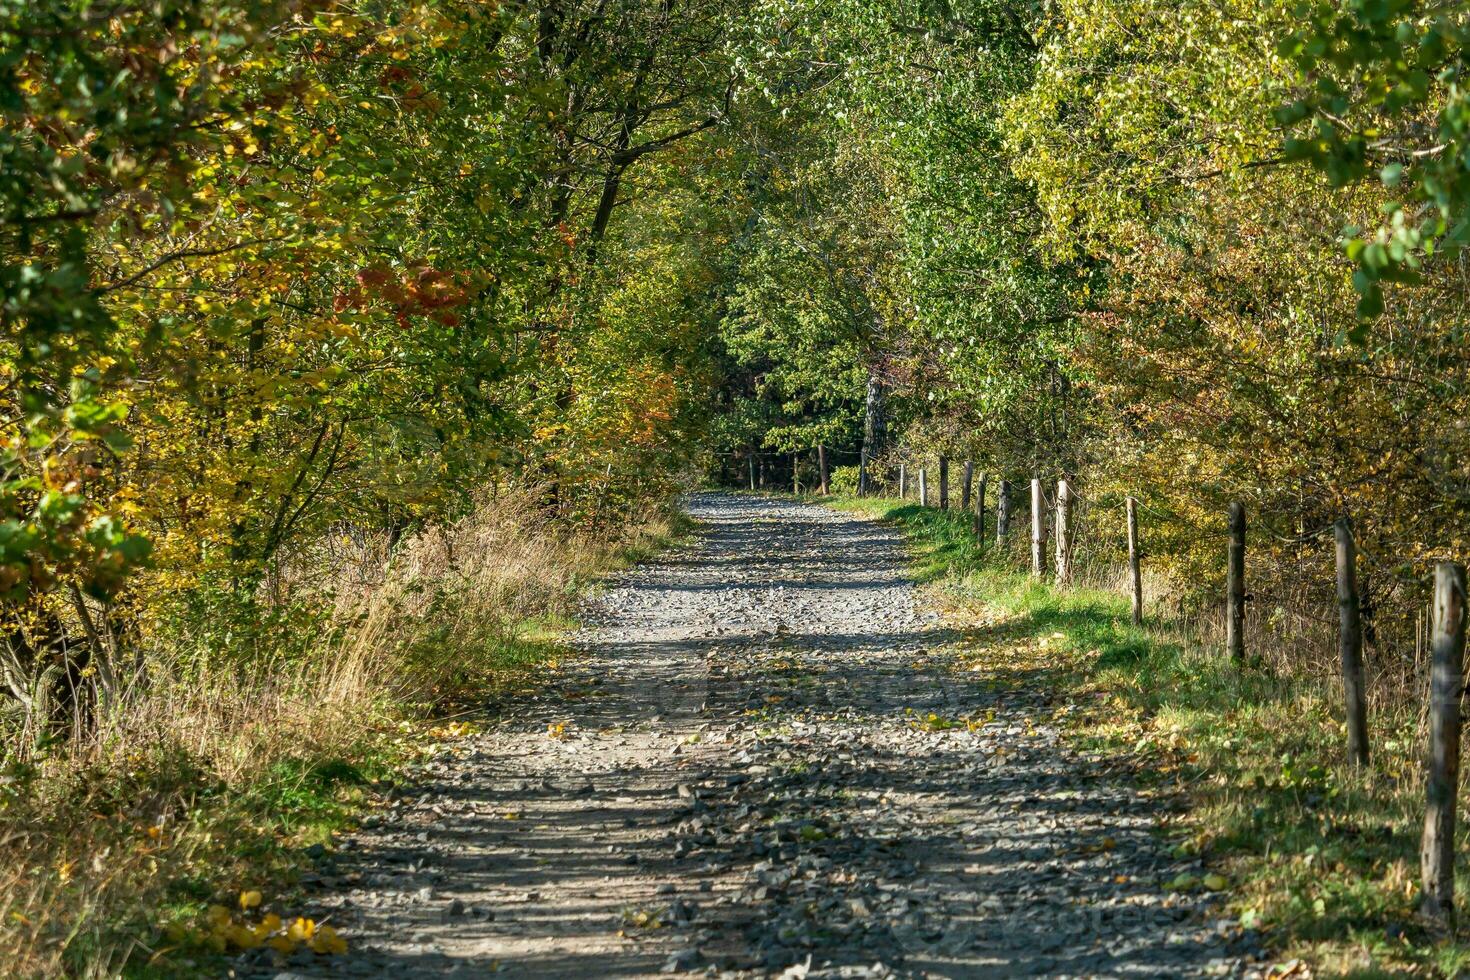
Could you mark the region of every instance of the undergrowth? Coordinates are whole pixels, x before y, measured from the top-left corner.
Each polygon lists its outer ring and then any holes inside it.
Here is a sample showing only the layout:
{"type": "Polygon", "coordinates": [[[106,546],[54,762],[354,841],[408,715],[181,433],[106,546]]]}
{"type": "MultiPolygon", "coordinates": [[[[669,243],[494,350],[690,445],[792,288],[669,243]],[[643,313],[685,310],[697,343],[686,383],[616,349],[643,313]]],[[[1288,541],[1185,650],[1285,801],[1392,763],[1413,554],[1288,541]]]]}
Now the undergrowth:
{"type": "Polygon", "coordinates": [[[570,535],[546,523],[530,494],[486,502],[474,515],[391,548],[367,539],[344,555],[339,543],[296,556],[281,576],[294,599],[314,598],[318,614],[298,623],[292,652],[243,660],[218,654],[210,623],[198,623],[198,648],[187,649],[187,633],[174,633],[172,647],[151,650],[136,682],[99,710],[94,730],[83,736],[26,742],[9,737],[0,782],[0,975],[8,977],[161,977],[220,973],[219,954],[256,944],[304,945],[325,956],[338,947],[338,936],[296,920],[294,881],[332,851],[336,834],[349,827],[404,766],[474,727],[470,717],[539,683],[556,670],[577,596],[602,573],[648,556],[685,531],[683,518],[661,508],[645,513],[617,534],[570,535]]]}
{"type": "MultiPolygon", "coordinates": [[[[1372,767],[1364,774],[1346,766],[1340,689],[1333,678],[1275,673],[1260,660],[1235,669],[1217,644],[1186,637],[1176,624],[1153,617],[1134,627],[1127,597],[1104,588],[1076,587],[1062,591],[1028,574],[1025,556],[977,544],[969,516],[890,500],[847,498],[835,505],[898,524],[911,546],[915,572],[962,621],[976,624],[963,641],[963,656],[972,668],[1002,683],[1045,684],[1055,691],[1054,715],[1074,743],[1129,762],[1147,793],[1187,796],[1188,814],[1164,827],[1170,846],[1201,856],[1230,882],[1226,907],[1284,960],[1301,959],[1323,977],[1458,976],[1470,971],[1470,948],[1464,931],[1448,936],[1429,930],[1417,915],[1419,838],[1424,806],[1420,705],[1409,703],[1371,703],[1372,767]]],[[[1465,908],[1470,883],[1460,875],[1456,903],[1465,908]]],[[[1460,853],[1470,840],[1462,820],[1460,853]]]]}

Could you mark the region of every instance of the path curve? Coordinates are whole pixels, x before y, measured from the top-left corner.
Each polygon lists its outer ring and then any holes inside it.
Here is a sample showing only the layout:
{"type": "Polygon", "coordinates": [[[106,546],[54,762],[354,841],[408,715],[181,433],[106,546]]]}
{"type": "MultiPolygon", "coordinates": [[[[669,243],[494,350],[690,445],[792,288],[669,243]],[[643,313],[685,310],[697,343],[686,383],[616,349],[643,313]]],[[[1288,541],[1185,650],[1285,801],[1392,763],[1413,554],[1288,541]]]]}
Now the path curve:
{"type": "Polygon", "coordinates": [[[324,884],[319,910],[353,939],[349,955],[331,960],[240,961],[240,975],[300,977],[643,977],[690,972],[730,976],[1175,977],[1244,975],[1249,969],[1230,947],[1237,930],[1192,898],[1171,897],[1159,885],[1184,869],[1152,832],[1162,804],[1139,796],[1126,780],[1068,751],[1046,723],[1041,687],[993,690],[983,676],[950,669],[951,631],[920,604],[894,529],[818,506],[745,495],[699,494],[688,504],[701,529],[697,540],[619,578],[592,602],[578,643],[587,654],[560,674],[557,684],[435,764],[368,829],[348,842],[324,884]]]}

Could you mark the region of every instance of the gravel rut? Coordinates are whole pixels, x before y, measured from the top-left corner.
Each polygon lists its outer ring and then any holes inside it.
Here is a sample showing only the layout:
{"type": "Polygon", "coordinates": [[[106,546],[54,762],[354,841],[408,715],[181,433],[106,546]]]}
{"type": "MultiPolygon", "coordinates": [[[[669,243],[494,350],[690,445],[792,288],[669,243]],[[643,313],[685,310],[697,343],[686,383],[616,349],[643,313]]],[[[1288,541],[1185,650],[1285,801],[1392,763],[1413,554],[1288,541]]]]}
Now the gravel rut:
{"type": "Polygon", "coordinates": [[[553,689],[515,708],[432,763],[326,865],[316,885],[316,913],[343,928],[353,947],[344,957],[271,962],[263,952],[237,962],[236,975],[267,977],[645,977],[674,973],[740,977],[1176,977],[1253,975],[1254,941],[1200,898],[1170,895],[1160,883],[1196,866],[1173,858],[1153,830],[1167,803],[1141,797],[1117,770],[1069,751],[1048,724],[1044,687],[987,685],[985,675],[952,670],[953,632],[918,601],[895,530],[818,506],[742,495],[702,494],[688,503],[702,530],[696,541],[619,577],[591,602],[577,643],[585,655],[563,668],[553,689]]]}

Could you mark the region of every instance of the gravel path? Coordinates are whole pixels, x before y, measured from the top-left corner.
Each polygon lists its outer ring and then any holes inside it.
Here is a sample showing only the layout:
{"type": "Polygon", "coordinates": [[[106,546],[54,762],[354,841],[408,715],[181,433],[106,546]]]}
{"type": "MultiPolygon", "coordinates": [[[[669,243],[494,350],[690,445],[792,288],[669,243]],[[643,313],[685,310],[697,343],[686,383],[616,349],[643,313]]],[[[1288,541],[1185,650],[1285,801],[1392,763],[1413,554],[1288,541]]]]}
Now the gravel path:
{"type": "Polygon", "coordinates": [[[630,572],[597,597],[579,641],[588,655],[566,668],[553,689],[425,769],[418,784],[345,848],[325,877],[319,907],[353,942],[347,957],[281,964],[241,960],[242,976],[639,977],[686,971],[728,976],[845,977],[1174,977],[1247,975],[1246,941],[1199,898],[1170,895],[1160,884],[1187,869],[1152,832],[1165,804],[1138,796],[1125,778],[1064,748],[1048,724],[1042,687],[993,690],[982,675],[949,669],[950,630],[917,603],[896,532],[871,522],[801,503],[708,493],[689,503],[703,530],[698,542],[630,572]]]}

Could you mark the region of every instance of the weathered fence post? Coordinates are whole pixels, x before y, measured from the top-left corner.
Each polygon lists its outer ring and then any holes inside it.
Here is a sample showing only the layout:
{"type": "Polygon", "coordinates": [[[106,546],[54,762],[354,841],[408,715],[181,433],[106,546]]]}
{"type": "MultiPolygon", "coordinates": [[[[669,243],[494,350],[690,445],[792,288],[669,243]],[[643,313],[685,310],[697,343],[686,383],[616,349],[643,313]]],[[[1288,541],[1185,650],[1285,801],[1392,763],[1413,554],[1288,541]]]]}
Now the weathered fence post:
{"type": "Polygon", "coordinates": [[[968,511],[972,497],[972,490],[974,470],[973,461],[966,461],[964,465],[962,479],[960,509],[968,511]]]}
{"type": "Polygon", "coordinates": [[[827,459],[824,445],[819,444],[817,448],[818,458],[820,491],[821,495],[825,496],[829,494],[829,475],[827,459]]]}
{"type": "Polygon", "coordinates": [[[1238,663],[1244,660],[1245,554],[1246,523],[1244,505],[1239,502],[1232,502],[1229,506],[1229,543],[1227,553],[1227,585],[1226,650],[1231,660],[1238,663]]]}
{"type": "Polygon", "coordinates": [[[748,464],[750,488],[753,491],[757,489],[756,460],[753,449],[748,457],[748,464]]]}
{"type": "Polygon", "coordinates": [[[767,485],[767,462],[763,454],[760,459],[759,468],[760,475],[759,484],[763,490],[767,485]]]}
{"type": "Polygon", "coordinates": [[[858,494],[861,498],[867,496],[868,490],[868,477],[867,454],[866,447],[859,450],[859,465],[858,494]]]}
{"type": "Polygon", "coordinates": [[[1362,652],[1361,612],[1356,573],[1356,553],[1354,536],[1350,518],[1344,516],[1335,523],[1337,586],[1340,626],[1340,651],[1345,700],[1348,759],[1356,766],[1366,766],[1369,760],[1366,698],[1362,652]]]}
{"type": "Polygon", "coordinates": [[[899,463],[899,497],[903,500],[907,500],[907,473],[905,464],[899,463]]]}
{"type": "Polygon", "coordinates": [[[799,453],[793,450],[792,457],[792,476],[793,494],[800,494],[799,469],[799,453]]]}
{"type": "Polygon", "coordinates": [[[1064,478],[1058,480],[1056,495],[1055,524],[1055,571],[1057,586],[1070,586],[1072,575],[1071,559],[1072,549],[1073,523],[1072,519],[1073,499],[1069,481],[1064,478]]]}
{"type": "Polygon", "coordinates": [[[1130,495],[1126,501],[1127,529],[1127,540],[1130,575],[1130,589],[1132,600],[1132,620],[1135,625],[1141,625],[1143,621],[1143,604],[1141,574],[1141,556],[1139,545],[1137,511],[1137,499],[1130,495]]]}
{"type": "Polygon", "coordinates": [[[919,503],[921,507],[928,507],[927,468],[920,467],[918,474],[918,483],[919,503]]]}
{"type": "Polygon", "coordinates": [[[941,511],[947,511],[949,506],[948,456],[941,455],[938,459],[938,506],[941,511]]]}
{"type": "Polygon", "coordinates": [[[1039,578],[1044,574],[1045,568],[1046,530],[1045,525],[1045,503],[1042,482],[1039,478],[1033,478],[1031,485],[1032,539],[1032,576],[1039,578]]]}
{"type": "Polygon", "coordinates": [[[1001,479],[998,485],[996,536],[997,548],[1003,548],[1009,535],[1011,511],[1011,485],[1009,481],[1001,479]]]}
{"type": "Polygon", "coordinates": [[[1461,723],[1460,705],[1464,687],[1463,660],[1465,637],[1465,568],[1458,563],[1444,562],[1437,565],[1435,578],[1430,703],[1430,745],[1427,763],[1427,807],[1421,847],[1422,896],[1421,911],[1427,916],[1451,925],[1454,914],[1454,846],[1461,723]]]}
{"type": "Polygon", "coordinates": [[[987,475],[982,473],[977,487],[976,504],[974,515],[976,539],[982,550],[985,542],[985,513],[987,482],[987,475]]]}

